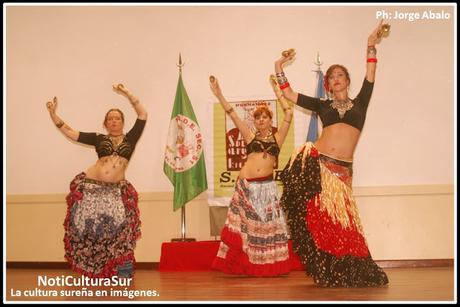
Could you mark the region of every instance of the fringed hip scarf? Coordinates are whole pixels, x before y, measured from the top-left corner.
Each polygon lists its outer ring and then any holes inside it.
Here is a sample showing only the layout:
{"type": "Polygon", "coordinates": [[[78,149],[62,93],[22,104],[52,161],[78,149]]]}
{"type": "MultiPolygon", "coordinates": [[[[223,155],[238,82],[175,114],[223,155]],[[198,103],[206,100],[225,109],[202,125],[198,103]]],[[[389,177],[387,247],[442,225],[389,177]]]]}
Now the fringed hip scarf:
{"type": "Polygon", "coordinates": [[[287,214],[287,222],[290,229],[294,252],[299,256],[307,271],[318,285],[330,287],[363,287],[383,285],[388,283],[388,279],[385,273],[372,259],[366,242],[357,207],[352,192],[352,162],[339,160],[319,153],[312,143],[308,142],[296,150],[283,171],[281,176],[284,186],[283,194],[281,198],[281,205],[287,214]]]}
{"type": "Polygon", "coordinates": [[[136,241],[141,236],[138,204],[138,195],[134,187],[126,180],[116,183],[103,182],[87,178],[85,173],[79,173],[70,184],[70,192],[67,196],[67,214],[64,222],[65,234],[64,238],[65,250],[65,257],[73,270],[90,277],[110,277],[116,275],[124,277],[133,276],[135,263],[134,252],[136,241]]]}
{"type": "Polygon", "coordinates": [[[248,179],[238,178],[233,196],[230,203],[225,224],[221,234],[221,241],[217,255],[212,265],[214,269],[222,271],[226,273],[259,276],[274,276],[289,273],[290,269],[287,228],[282,210],[280,206],[277,186],[271,177],[248,179]]]}

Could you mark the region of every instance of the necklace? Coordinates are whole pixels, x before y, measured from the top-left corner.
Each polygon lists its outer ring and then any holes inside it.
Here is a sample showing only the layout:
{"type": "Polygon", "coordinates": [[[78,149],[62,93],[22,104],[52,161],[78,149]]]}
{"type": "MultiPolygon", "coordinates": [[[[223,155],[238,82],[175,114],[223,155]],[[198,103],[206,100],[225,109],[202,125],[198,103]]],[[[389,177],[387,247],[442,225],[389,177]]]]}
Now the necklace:
{"type": "MultiPolygon", "coordinates": [[[[265,137],[261,137],[261,132],[258,130],[256,133],[256,138],[261,141],[266,141],[271,138],[273,134],[271,129],[270,128],[268,133],[265,137]]],[[[267,157],[267,150],[263,145],[263,159],[266,159],[267,157]]]]}
{"type": "Polygon", "coordinates": [[[339,114],[339,118],[342,119],[347,111],[351,109],[354,106],[351,99],[349,98],[345,99],[347,100],[335,100],[335,98],[332,104],[331,102],[331,107],[337,110],[339,114]]]}
{"type": "Polygon", "coordinates": [[[108,136],[111,141],[114,151],[115,153],[119,146],[122,142],[124,138],[124,134],[119,135],[115,136],[113,136],[109,134],[108,136]]]}
{"type": "Polygon", "coordinates": [[[121,163],[120,159],[116,159],[114,162],[114,160],[118,155],[118,149],[122,142],[123,142],[125,135],[123,134],[115,136],[109,134],[108,136],[112,144],[112,148],[113,148],[111,160],[112,164],[112,168],[116,169],[117,162],[118,160],[118,164],[121,165],[121,163]]]}
{"type": "Polygon", "coordinates": [[[258,130],[255,135],[256,135],[257,138],[261,140],[265,140],[269,139],[272,135],[272,130],[270,129],[266,136],[262,137],[261,134],[262,133],[258,130]]]}
{"type": "MultiPolygon", "coordinates": [[[[118,149],[123,142],[125,135],[123,134],[115,135],[107,134],[106,138],[108,139],[106,142],[109,140],[112,145],[112,155],[105,160],[104,163],[109,162],[111,162],[112,168],[116,169],[117,165],[121,165],[124,163],[123,162],[118,155],[118,149]]],[[[104,146],[111,146],[106,143],[107,145],[104,146]]]]}

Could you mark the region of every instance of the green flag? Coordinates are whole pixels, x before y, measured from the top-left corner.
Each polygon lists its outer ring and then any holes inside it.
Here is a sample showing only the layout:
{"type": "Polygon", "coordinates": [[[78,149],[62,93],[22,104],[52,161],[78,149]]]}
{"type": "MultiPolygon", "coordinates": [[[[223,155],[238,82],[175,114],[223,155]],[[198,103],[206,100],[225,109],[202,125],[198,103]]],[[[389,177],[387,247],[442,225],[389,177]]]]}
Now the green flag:
{"type": "Polygon", "coordinates": [[[203,138],[192,107],[191,103],[184,87],[181,74],[180,73],[177,87],[173,110],[171,116],[167,143],[165,153],[164,172],[174,186],[174,201],[173,210],[175,211],[207,189],[207,183],[205,161],[203,151],[203,138]]]}

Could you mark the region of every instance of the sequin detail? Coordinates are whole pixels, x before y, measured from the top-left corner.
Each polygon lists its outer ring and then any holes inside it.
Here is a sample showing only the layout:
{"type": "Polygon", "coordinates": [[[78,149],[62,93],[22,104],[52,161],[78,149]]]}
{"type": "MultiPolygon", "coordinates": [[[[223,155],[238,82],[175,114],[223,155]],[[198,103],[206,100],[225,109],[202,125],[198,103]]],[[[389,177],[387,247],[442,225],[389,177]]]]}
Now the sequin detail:
{"type": "Polygon", "coordinates": [[[364,287],[384,285],[388,283],[387,275],[372,259],[364,237],[355,202],[351,193],[352,164],[337,160],[321,155],[310,142],[305,144],[297,150],[282,172],[281,177],[284,185],[284,189],[280,203],[286,214],[294,251],[299,257],[306,268],[307,273],[313,277],[314,282],[321,286],[328,287],[364,287]]]}

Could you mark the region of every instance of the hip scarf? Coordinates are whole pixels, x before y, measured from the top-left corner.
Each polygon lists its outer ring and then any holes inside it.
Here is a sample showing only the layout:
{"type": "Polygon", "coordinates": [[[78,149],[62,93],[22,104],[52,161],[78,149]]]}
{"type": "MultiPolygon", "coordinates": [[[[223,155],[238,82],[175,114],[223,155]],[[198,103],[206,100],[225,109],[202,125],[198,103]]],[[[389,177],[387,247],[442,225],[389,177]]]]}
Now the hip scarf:
{"type": "Polygon", "coordinates": [[[141,236],[137,190],[126,180],[116,183],[110,183],[86,178],[86,173],[79,173],[70,184],[70,193],[66,196],[67,206],[67,214],[64,222],[65,234],[64,238],[65,252],[65,257],[73,270],[90,277],[110,277],[116,275],[123,277],[129,277],[133,275],[135,262],[134,251],[136,240],[141,236]]]}
{"type": "Polygon", "coordinates": [[[221,241],[217,255],[211,267],[226,273],[259,276],[274,276],[289,273],[290,269],[287,228],[279,202],[278,187],[271,177],[248,179],[238,178],[235,187],[235,191],[230,203],[224,228],[221,233],[221,241]]]}
{"type": "Polygon", "coordinates": [[[284,190],[281,199],[281,206],[287,214],[287,222],[290,229],[294,252],[299,256],[307,271],[313,278],[314,282],[324,287],[364,287],[384,285],[388,283],[388,279],[384,271],[374,262],[368,249],[356,204],[352,192],[352,162],[338,160],[319,153],[312,143],[308,142],[295,152],[281,174],[284,190]]]}

